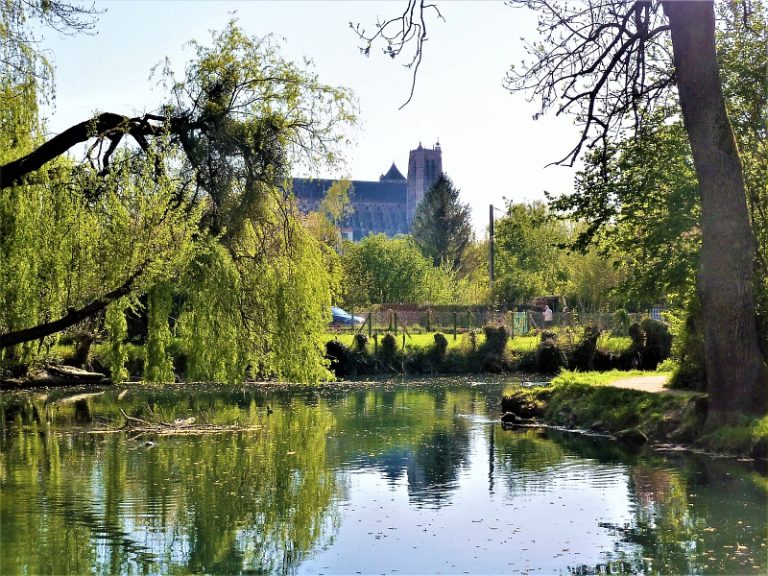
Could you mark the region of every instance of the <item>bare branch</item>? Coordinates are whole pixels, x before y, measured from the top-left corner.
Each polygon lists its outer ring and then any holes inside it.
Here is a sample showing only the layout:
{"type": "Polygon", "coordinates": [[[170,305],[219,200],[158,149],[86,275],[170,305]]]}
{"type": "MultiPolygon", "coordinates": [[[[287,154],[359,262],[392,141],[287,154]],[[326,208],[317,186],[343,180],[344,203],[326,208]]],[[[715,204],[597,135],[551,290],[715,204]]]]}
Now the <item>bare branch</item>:
{"type": "Polygon", "coordinates": [[[617,0],[591,0],[585,3],[559,3],[546,0],[509,0],[510,5],[528,7],[538,12],[540,43],[525,44],[531,61],[523,62],[520,73],[513,67],[507,75],[505,86],[511,91],[529,93],[529,99],[540,99],[540,111],[534,115],[534,119],[556,105],[556,114],[573,113],[581,127],[581,136],[575,146],[555,164],[573,165],[585,146],[590,147],[600,146],[630,127],[636,130],[674,82],[669,48],[668,27],[657,0],[629,2],[617,0]]]}
{"type": "Polygon", "coordinates": [[[382,49],[385,54],[393,59],[398,57],[409,44],[413,43],[413,55],[404,66],[412,70],[412,81],[408,98],[398,109],[404,108],[412,100],[415,90],[417,75],[422,61],[424,44],[427,40],[427,12],[431,10],[438,19],[445,20],[436,4],[428,3],[424,0],[408,0],[406,8],[400,16],[384,21],[379,20],[376,24],[376,31],[370,34],[358,24],[354,25],[350,21],[350,27],[364,44],[359,47],[362,55],[369,56],[374,42],[381,41],[387,45],[382,49]]]}
{"type": "Polygon", "coordinates": [[[41,145],[27,155],[0,166],[0,190],[19,184],[23,177],[33,172],[52,160],[65,153],[74,146],[87,141],[91,138],[108,138],[113,141],[107,152],[106,165],[121,136],[129,133],[143,149],[147,150],[149,146],[146,136],[159,134],[160,126],[150,121],[153,118],[145,117],[130,118],[122,115],[107,112],[100,114],[94,118],[74,125],[41,145]]]}

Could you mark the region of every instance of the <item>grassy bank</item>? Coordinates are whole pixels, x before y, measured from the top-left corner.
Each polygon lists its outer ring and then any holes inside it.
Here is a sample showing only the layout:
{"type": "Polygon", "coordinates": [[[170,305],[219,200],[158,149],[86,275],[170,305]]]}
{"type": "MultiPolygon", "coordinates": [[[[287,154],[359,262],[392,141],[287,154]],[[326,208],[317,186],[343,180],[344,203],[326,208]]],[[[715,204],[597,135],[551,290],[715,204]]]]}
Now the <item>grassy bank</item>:
{"type": "Polygon", "coordinates": [[[614,434],[630,429],[640,431],[653,443],[661,444],[666,443],[687,445],[715,452],[744,456],[764,457],[768,439],[768,416],[761,419],[745,419],[741,425],[713,429],[706,427],[707,397],[702,394],[678,394],[645,392],[613,387],[610,382],[633,375],[639,376],[658,373],[638,372],[575,373],[567,371],[553,379],[551,386],[516,390],[502,399],[502,411],[508,411],[525,418],[534,418],[547,424],[614,434]]]}

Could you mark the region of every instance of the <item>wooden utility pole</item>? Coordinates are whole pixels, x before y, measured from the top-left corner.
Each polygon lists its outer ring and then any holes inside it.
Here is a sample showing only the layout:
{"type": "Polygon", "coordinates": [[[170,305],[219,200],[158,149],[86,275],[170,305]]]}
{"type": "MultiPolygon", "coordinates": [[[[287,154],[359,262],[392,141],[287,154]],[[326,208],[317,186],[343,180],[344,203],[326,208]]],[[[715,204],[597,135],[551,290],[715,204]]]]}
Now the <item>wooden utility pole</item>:
{"type": "Polygon", "coordinates": [[[491,292],[493,291],[494,281],[494,208],[493,204],[490,204],[489,211],[489,285],[491,292]]]}

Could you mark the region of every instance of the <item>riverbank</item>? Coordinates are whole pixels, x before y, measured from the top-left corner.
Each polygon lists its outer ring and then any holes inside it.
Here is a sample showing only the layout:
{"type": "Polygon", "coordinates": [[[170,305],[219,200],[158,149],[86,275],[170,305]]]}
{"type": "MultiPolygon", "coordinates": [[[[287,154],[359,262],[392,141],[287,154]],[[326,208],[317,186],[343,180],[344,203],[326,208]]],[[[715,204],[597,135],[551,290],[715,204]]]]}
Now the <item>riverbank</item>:
{"type": "Polygon", "coordinates": [[[519,389],[502,398],[502,410],[506,421],[512,424],[534,422],[613,435],[629,444],[678,445],[741,457],[768,459],[768,416],[761,419],[745,418],[743,424],[713,429],[706,425],[708,398],[706,394],[674,391],[651,391],[633,388],[628,380],[631,375],[615,371],[600,374],[571,372],[565,371],[555,378],[549,386],[519,389]]]}

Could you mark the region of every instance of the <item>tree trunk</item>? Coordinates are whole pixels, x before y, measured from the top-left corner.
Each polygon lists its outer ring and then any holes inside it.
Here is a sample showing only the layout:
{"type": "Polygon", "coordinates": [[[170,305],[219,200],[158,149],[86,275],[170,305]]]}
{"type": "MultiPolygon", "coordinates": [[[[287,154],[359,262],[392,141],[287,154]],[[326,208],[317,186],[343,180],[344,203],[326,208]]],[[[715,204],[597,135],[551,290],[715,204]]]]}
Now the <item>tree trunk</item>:
{"type": "Polygon", "coordinates": [[[768,388],[768,369],[759,349],[755,318],[753,276],[754,243],[747,206],[741,162],[727,114],[719,76],[715,47],[715,23],[713,1],[678,1],[663,1],[664,10],[669,19],[680,102],[698,178],[701,201],[702,246],[698,285],[702,303],[708,390],[710,395],[709,422],[716,425],[737,421],[742,414],[764,414],[767,408],[768,388]]]}

